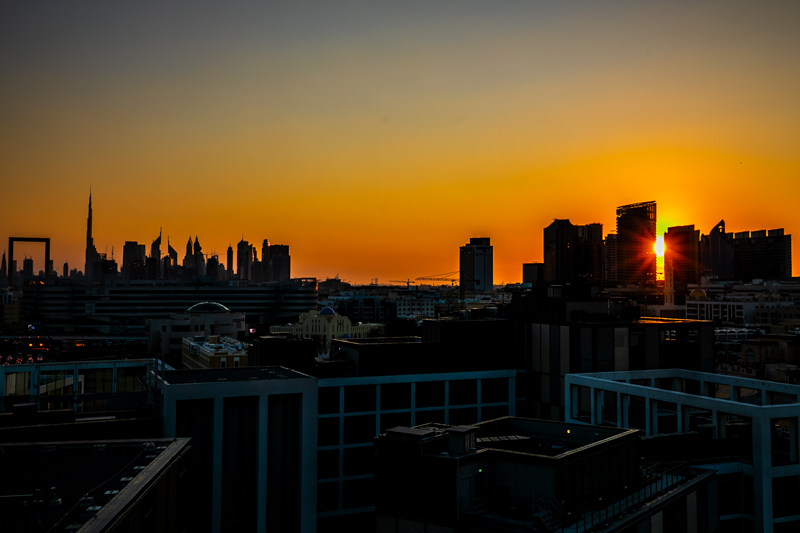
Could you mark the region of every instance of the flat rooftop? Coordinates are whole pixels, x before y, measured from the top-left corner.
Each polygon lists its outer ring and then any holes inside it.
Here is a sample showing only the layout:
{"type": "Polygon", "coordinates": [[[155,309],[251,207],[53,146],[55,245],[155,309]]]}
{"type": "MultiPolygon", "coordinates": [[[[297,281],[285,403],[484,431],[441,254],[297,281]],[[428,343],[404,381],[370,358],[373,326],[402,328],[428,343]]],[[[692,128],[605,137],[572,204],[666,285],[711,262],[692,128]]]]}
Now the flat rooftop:
{"type": "Polygon", "coordinates": [[[166,383],[175,385],[180,384],[207,383],[226,381],[251,381],[297,379],[309,379],[308,375],[280,366],[271,366],[267,367],[251,367],[216,369],[174,370],[165,372],[163,378],[166,383]]]}
{"type": "MultiPolygon", "coordinates": [[[[0,444],[0,469],[3,481],[0,487],[0,512],[2,516],[2,530],[7,533],[29,533],[64,532],[69,525],[84,524],[100,509],[89,508],[105,505],[173,443],[173,439],[149,439],[147,440],[63,442],[0,444]]],[[[189,442],[182,438],[178,443],[181,448],[189,442]]]]}

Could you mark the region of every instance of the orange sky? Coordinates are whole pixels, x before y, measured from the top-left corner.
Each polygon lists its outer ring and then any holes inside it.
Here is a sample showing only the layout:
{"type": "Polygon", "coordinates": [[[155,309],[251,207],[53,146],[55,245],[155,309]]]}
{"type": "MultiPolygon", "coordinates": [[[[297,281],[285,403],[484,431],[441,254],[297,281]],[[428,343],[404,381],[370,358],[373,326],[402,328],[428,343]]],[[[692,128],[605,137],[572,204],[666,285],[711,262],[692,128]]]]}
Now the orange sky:
{"type": "MultiPolygon", "coordinates": [[[[796,201],[800,196],[800,101],[796,96],[800,80],[800,36],[794,27],[800,8],[797,3],[678,2],[663,6],[621,1],[560,6],[502,1],[496,2],[372,2],[238,4],[225,8],[199,1],[180,8],[147,1],[134,8],[92,1],[76,6],[11,2],[0,5],[0,173],[3,185],[0,234],[5,249],[8,236],[51,236],[55,263],[82,269],[88,189],[94,193],[94,238],[100,252],[113,247],[118,260],[126,239],[149,245],[161,226],[182,258],[187,237],[198,235],[205,252],[216,250],[224,263],[227,245],[243,238],[259,245],[263,239],[290,245],[293,276],[339,276],[353,282],[412,278],[458,270],[458,248],[474,236],[489,236],[494,246],[495,283],[521,281],[521,263],[542,260],[542,230],[554,218],[603,223],[605,232],[613,231],[616,205],[657,200],[659,233],[672,225],[694,224],[705,234],[722,218],[731,232],[782,227],[795,234],[800,226],[796,201]]],[[[15,255],[32,254],[41,269],[37,246],[18,246],[15,255]]]]}

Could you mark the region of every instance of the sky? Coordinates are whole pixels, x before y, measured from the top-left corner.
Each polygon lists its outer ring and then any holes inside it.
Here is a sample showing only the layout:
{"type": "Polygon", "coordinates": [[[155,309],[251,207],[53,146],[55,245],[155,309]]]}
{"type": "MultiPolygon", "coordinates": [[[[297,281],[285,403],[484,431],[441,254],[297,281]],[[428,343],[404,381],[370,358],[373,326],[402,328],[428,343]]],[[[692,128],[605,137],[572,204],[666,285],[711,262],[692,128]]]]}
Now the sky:
{"type": "MultiPolygon", "coordinates": [[[[458,270],[459,248],[473,237],[490,237],[494,250],[494,283],[521,282],[522,262],[542,261],[542,231],[554,218],[603,223],[605,233],[614,232],[616,206],[656,200],[659,234],[674,225],[693,224],[705,234],[722,218],[730,233],[782,227],[792,234],[800,233],[800,31],[800,1],[570,1],[507,0],[303,1],[29,1],[0,1],[0,248],[7,248],[8,237],[51,237],[54,266],[83,269],[88,194],[93,194],[95,245],[120,261],[125,240],[150,245],[161,229],[182,258],[187,238],[198,236],[205,252],[216,252],[224,263],[227,247],[243,238],[260,249],[262,240],[290,246],[293,277],[339,277],[355,283],[388,282],[458,270]]],[[[14,257],[33,256],[36,270],[42,268],[42,245],[17,245],[14,257]]],[[[793,272],[800,276],[800,256],[794,253],[793,272]]]]}

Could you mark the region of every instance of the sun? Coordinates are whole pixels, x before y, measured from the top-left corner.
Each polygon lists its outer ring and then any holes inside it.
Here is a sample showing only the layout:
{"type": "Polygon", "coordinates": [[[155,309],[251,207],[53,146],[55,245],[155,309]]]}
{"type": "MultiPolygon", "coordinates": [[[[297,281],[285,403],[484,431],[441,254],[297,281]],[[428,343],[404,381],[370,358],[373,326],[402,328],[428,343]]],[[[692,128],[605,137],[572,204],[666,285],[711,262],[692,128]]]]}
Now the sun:
{"type": "Polygon", "coordinates": [[[656,241],[654,245],[654,248],[655,252],[658,257],[663,257],[664,255],[664,248],[665,250],[663,236],[657,236],[656,241]]]}

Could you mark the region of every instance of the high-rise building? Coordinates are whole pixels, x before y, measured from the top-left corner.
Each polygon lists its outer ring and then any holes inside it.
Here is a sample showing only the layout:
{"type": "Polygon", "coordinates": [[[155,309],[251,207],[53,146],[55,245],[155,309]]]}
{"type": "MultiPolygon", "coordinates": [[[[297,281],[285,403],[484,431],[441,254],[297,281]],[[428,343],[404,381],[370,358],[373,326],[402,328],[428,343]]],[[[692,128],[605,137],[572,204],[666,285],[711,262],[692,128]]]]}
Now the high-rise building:
{"type": "Polygon", "coordinates": [[[243,239],[237,243],[237,279],[244,279],[251,280],[251,274],[253,255],[253,248],[249,243],[243,239]]]}
{"type": "Polygon", "coordinates": [[[231,244],[229,242],[229,246],[227,250],[227,271],[226,280],[233,280],[233,249],[231,244]]]}
{"type": "Polygon", "coordinates": [[[27,257],[23,259],[23,269],[22,276],[23,280],[33,279],[34,271],[33,259],[27,257]]]}
{"type": "Polygon", "coordinates": [[[700,235],[699,230],[695,230],[694,225],[670,227],[664,235],[664,254],[665,264],[671,261],[676,290],[686,289],[687,284],[698,283],[701,271],[700,262],[700,235]]]}
{"type": "Polygon", "coordinates": [[[194,267],[198,276],[206,276],[206,266],[205,257],[202,251],[202,248],[199,242],[199,239],[196,235],[195,240],[193,247],[194,267]]]}
{"type": "Polygon", "coordinates": [[[92,202],[91,189],[90,192],[88,209],[87,226],[86,246],[85,255],[85,264],[84,275],[86,280],[91,281],[95,280],[95,275],[96,265],[100,259],[93,241],[92,232],[92,202]]]}
{"type": "Polygon", "coordinates": [[[126,241],[123,248],[123,259],[121,269],[123,279],[128,280],[140,280],[146,278],[145,261],[146,246],[135,241],[126,241]]]}
{"type": "Polygon", "coordinates": [[[713,278],[723,280],[729,280],[733,279],[734,273],[733,260],[734,262],[733,245],[733,234],[726,233],[725,228],[725,221],[722,220],[711,230],[709,235],[702,235],[701,240],[700,251],[702,270],[703,275],[713,278]]]}
{"type": "Polygon", "coordinates": [[[264,261],[268,261],[268,281],[284,281],[291,278],[291,259],[288,245],[271,245],[268,249],[269,255],[268,259],[264,257],[264,261]]]}
{"type": "Polygon", "coordinates": [[[549,226],[544,229],[544,280],[552,282],[602,281],[604,268],[603,259],[602,224],[596,223],[578,226],[574,225],[567,219],[555,219],[549,226]]]}
{"type": "Polygon", "coordinates": [[[750,232],[739,232],[734,234],[733,245],[733,251],[734,279],[747,282],[756,279],[771,279],[788,278],[792,276],[791,255],[791,235],[786,235],[783,228],[778,229],[762,230],[750,232]]]}
{"type": "Polygon", "coordinates": [[[485,291],[489,291],[493,290],[493,248],[490,244],[490,238],[471,238],[467,245],[460,247],[460,286],[469,290],[485,291]]]}
{"type": "Polygon", "coordinates": [[[6,255],[4,251],[2,257],[2,262],[0,265],[0,286],[5,286],[7,283],[7,279],[8,275],[7,268],[6,255]]]}
{"type": "Polygon", "coordinates": [[[607,282],[617,282],[617,235],[612,233],[606,236],[604,242],[604,277],[607,282]]]}
{"type": "Polygon", "coordinates": [[[617,207],[617,282],[625,285],[655,282],[656,278],[656,255],[654,247],[656,240],[656,201],[645,202],[617,207]]]}

